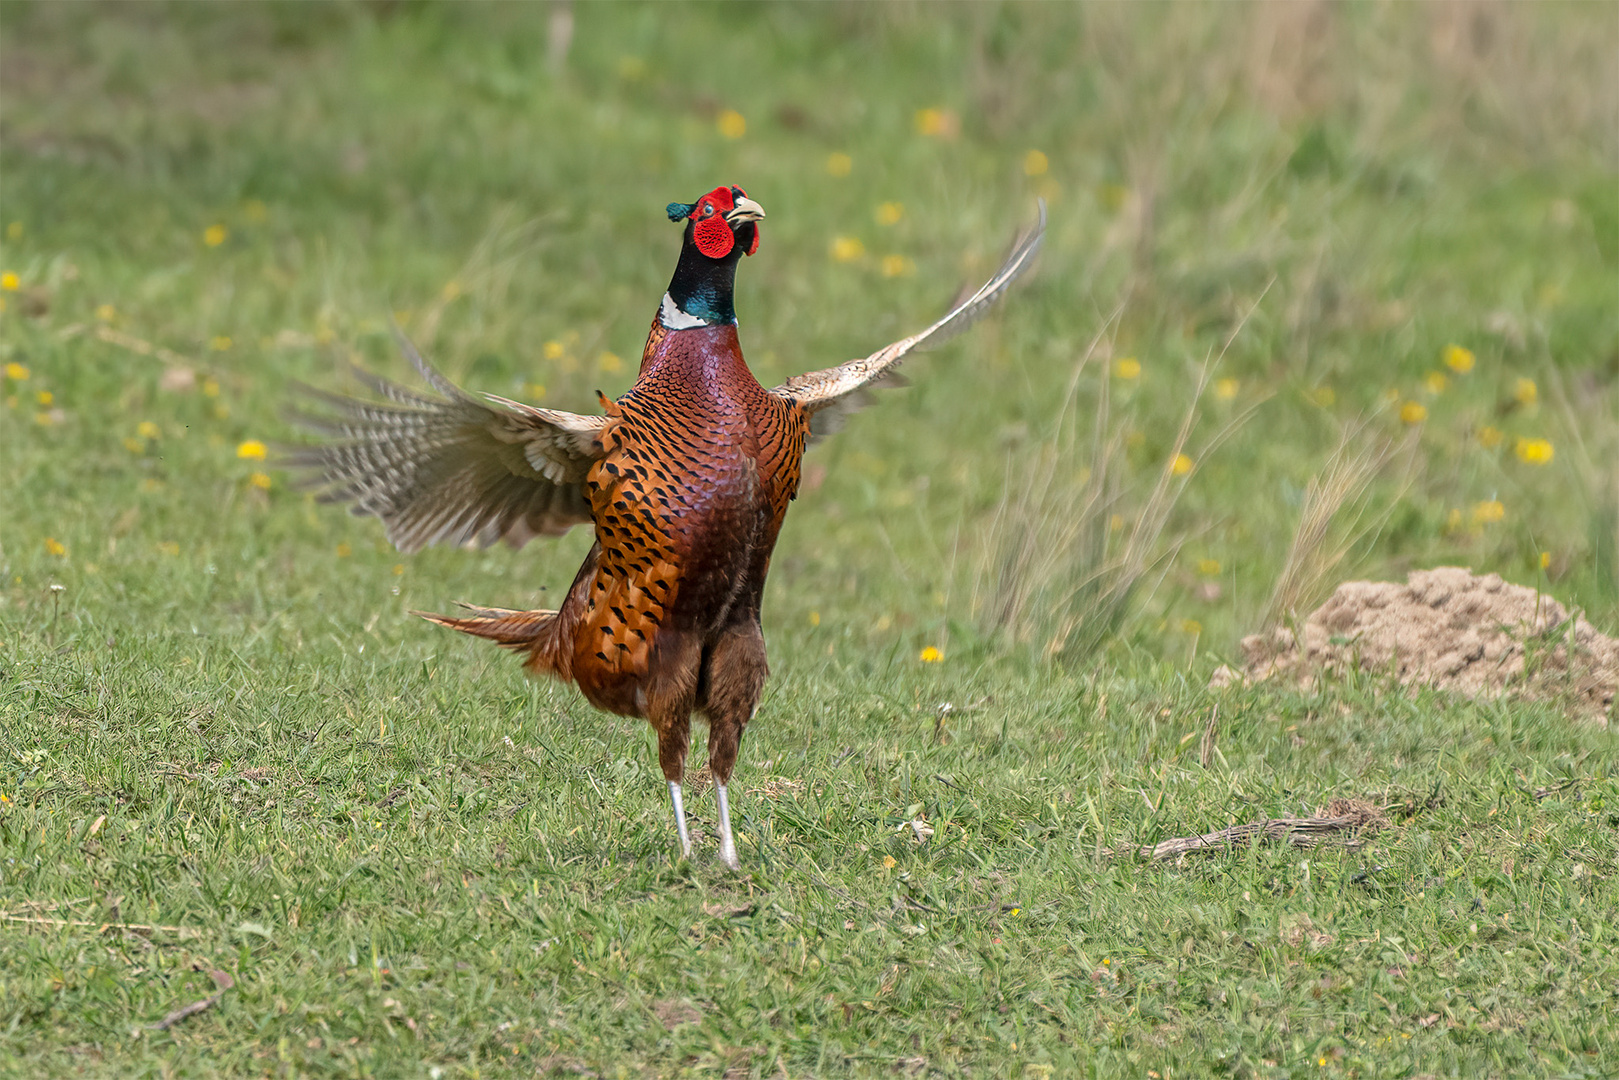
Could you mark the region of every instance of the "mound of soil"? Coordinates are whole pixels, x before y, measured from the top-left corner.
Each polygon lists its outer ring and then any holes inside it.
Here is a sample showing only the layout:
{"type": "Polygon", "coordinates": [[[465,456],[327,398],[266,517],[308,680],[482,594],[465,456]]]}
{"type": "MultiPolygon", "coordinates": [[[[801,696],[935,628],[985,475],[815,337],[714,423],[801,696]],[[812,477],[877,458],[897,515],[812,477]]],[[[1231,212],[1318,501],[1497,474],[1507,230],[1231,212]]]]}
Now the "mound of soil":
{"type": "Polygon", "coordinates": [[[1407,583],[1357,581],[1345,583],[1303,623],[1302,642],[1292,628],[1280,628],[1242,640],[1246,663],[1243,674],[1224,667],[1215,673],[1210,685],[1281,676],[1308,685],[1318,674],[1341,674],[1352,669],[1389,671],[1405,685],[1426,685],[1475,697],[1491,697],[1509,693],[1536,700],[1565,700],[1577,715],[1607,724],[1619,687],[1619,640],[1602,634],[1546,594],[1505,582],[1497,575],[1475,576],[1466,568],[1444,567],[1410,573],[1407,583]]]}

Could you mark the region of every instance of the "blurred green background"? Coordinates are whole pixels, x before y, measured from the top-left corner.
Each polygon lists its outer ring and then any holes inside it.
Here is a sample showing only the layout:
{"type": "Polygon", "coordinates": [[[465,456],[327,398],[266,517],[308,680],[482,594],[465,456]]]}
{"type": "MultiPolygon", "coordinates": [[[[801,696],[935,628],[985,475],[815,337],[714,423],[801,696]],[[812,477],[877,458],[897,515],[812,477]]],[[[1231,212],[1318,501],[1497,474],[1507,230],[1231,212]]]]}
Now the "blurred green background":
{"type": "Polygon", "coordinates": [[[1570,1016],[1613,1018],[1611,921],[1591,915],[1612,877],[1610,740],[1545,707],[1395,700],[1375,688],[1234,691],[1214,738],[1207,674],[1265,622],[1307,612],[1340,580],[1455,562],[1541,588],[1619,631],[1619,22],[1611,5],[1573,3],[971,4],[70,4],[0,0],[0,714],[5,716],[0,904],[46,917],[188,926],[204,943],[106,960],[89,931],[19,936],[0,977],[9,1033],[0,1065],[17,1073],[232,1074],[777,1073],[1176,1074],[1600,1074],[1599,1035],[1570,1016]],[[582,412],[625,390],[680,242],[662,206],[734,182],[768,208],[761,249],[738,273],[742,347],[764,384],[867,353],[925,324],[986,274],[1043,197],[1051,223],[1039,270],[968,336],[906,365],[910,379],[810,453],[765,597],[774,681],[740,769],[774,787],[746,794],[743,884],[668,867],[668,827],[642,725],[593,714],[563,688],[525,683],[511,658],[406,617],[458,601],[551,607],[590,543],[582,531],[520,551],[393,553],[375,524],[314,503],[273,465],[293,379],[341,390],[347,359],[408,380],[387,329],[395,319],[440,368],[468,387],[582,412]],[[1364,855],[1251,854],[1206,877],[1110,861],[1105,848],[1373,791],[1410,790],[1417,824],[1364,855]],[[141,1033],[218,964],[237,972],[228,1006],[169,1035],[141,1033]],[[916,814],[966,823],[955,845],[914,846],[903,831],[916,814]],[[1473,897],[1518,904],[1510,928],[1467,931],[1473,897]]]}

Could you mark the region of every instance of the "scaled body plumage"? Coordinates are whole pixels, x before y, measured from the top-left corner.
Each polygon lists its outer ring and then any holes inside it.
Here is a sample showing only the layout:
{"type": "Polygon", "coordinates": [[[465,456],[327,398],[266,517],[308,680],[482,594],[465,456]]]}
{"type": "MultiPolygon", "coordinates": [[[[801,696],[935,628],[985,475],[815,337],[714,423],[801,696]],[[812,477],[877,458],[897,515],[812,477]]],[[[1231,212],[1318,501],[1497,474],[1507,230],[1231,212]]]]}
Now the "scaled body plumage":
{"type": "Polygon", "coordinates": [[[321,393],[336,417],[304,418],[332,441],[298,453],[293,462],[314,469],[328,496],[380,517],[400,550],[412,551],[431,543],[513,543],[589,522],[597,539],[558,611],[471,608],[467,615],[426,618],[524,652],[529,670],[571,681],[600,709],[647,719],[656,731],[683,852],[690,854],[680,789],[694,711],[710,722],[709,763],[718,787],[722,860],[736,868],[727,790],[744,730],[757,707],[768,670],[759,608],[770,556],[798,483],[805,445],[912,350],[967,325],[1031,263],[1045,224],[1024,236],[990,283],[931,327],[861,360],[801,376],[769,391],[754,378],[742,355],[731,301],[737,261],[757,250],[763,209],[734,187],[715,189],[693,204],[671,203],[668,214],[686,224],[682,254],[648,338],[636,384],[596,418],[466,394],[405,349],[440,398],[419,394],[373,376],[361,377],[388,402],[379,405],[321,393]]]}

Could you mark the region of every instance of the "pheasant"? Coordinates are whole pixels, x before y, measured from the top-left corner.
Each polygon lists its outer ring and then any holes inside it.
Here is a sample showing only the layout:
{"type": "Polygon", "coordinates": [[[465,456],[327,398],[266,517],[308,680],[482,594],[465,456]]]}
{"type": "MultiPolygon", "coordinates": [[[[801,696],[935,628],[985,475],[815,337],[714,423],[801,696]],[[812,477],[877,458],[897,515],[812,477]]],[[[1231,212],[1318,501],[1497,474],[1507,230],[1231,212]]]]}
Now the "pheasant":
{"type": "Polygon", "coordinates": [[[864,402],[866,389],[890,380],[906,355],[963,329],[1031,265],[1044,231],[1045,210],[989,281],[932,325],[865,357],[763,388],[743,358],[732,299],[739,258],[757,253],[765,210],[736,186],[721,186],[690,203],[670,203],[666,215],[685,228],[680,258],[653,320],[634,387],[615,401],[597,393],[605,416],[580,415],[463,391],[426,363],[401,334],[400,347],[435,394],[421,393],[359,370],[354,374],[383,400],[377,403],[309,390],[327,410],[298,418],[331,440],[295,451],[289,463],[306,468],[326,501],[350,501],[353,513],[381,518],[389,540],[407,554],[431,544],[484,547],[500,539],[517,548],[537,535],[558,536],[576,525],[592,525],[596,540],[557,611],[470,607],[460,616],[417,613],[440,625],[485,638],[525,655],[527,671],[573,682],[596,708],[649,721],[656,734],[682,856],[692,854],[681,792],[693,713],[709,721],[709,763],[716,785],[721,860],[739,870],[727,790],[745,729],[756,711],[768,670],[760,619],[761,597],[774,545],[798,486],[805,445],[864,402]]]}

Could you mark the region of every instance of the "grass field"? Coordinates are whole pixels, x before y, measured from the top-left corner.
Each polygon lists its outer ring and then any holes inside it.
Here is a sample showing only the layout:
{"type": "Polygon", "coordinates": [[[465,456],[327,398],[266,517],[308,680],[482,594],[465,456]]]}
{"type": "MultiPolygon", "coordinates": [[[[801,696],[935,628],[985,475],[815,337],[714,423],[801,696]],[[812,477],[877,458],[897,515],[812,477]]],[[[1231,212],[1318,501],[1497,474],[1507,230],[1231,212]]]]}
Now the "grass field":
{"type": "Polygon", "coordinates": [[[1315,688],[1204,686],[1266,614],[1307,612],[1340,578],[1459,563],[1542,588],[1619,633],[1619,79],[1619,19],[1600,5],[591,6],[486,5],[67,5],[0,2],[0,974],[0,1074],[11,1076],[675,1076],[1590,1077],[1619,1075],[1619,793],[1614,729],[1573,721],[1557,703],[1475,702],[1358,678],[1315,688]],[[374,523],[310,502],[258,447],[299,437],[282,418],[293,379],[338,389],[345,358],[397,376],[390,318],[466,386],[580,411],[625,388],[679,243],[662,205],[737,182],[770,211],[760,252],[738,275],[743,348],[764,383],[864,353],[929,321],[1047,199],[1052,224],[1038,275],[965,339],[908,365],[911,380],[810,455],[765,600],[773,678],[737,769],[742,876],[714,858],[712,792],[694,794],[699,856],[678,862],[647,725],[595,713],[569,688],[526,681],[511,657],[408,617],[458,600],[546,607],[566,587],[590,538],[400,558],[374,523]],[[1120,852],[1267,816],[1303,815],[1345,796],[1382,806],[1390,822],[1360,847],[1261,845],[1166,865],[1120,852]],[[1285,563],[1312,489],[1351,473],[1323,536],[1285,563]],[[215,993],[212,1006],[158,1029],[166,1014],[215,993]]]}

